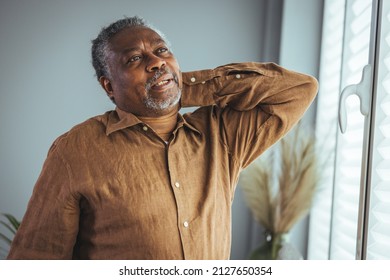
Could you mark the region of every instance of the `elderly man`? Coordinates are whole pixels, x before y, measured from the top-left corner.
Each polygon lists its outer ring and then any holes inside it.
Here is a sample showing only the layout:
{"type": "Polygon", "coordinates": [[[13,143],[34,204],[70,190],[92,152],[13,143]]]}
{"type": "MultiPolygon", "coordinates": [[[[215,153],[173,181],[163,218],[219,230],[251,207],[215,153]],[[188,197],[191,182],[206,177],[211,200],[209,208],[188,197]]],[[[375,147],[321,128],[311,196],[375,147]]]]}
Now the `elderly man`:
{"type": "Polygon", "coordinates": [[[181,73],[178,63],[162,34],[152,28],[140,17],[121,19],[102,30],[92,44],[92,58],[98,81],[116,106],[115,110],[92,118],[76,126],[53,143],[31,197],[26,214],[14,239],[8,258],[13,259],[228,259],[230,254],[231,232],[231,206],[240,171],[287,133],[302,116],[316,95],[318,82],[312,77],[284,69],[273,63],[242,63],[230,64],[213,69],[181,73]],[[181,115],[178,109],[189,106],[199,106],[194,112],[181,115]]]}

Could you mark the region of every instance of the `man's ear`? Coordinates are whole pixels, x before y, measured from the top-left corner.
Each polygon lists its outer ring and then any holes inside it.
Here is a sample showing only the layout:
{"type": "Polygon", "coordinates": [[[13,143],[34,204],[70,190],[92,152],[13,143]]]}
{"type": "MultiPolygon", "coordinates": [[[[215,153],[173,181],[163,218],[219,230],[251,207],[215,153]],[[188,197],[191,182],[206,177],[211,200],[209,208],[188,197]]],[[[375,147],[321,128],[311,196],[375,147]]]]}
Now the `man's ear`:
{"type": "Polygon", "coordinates": [[[114,102],[114,97],[112,85],[110,81],[107,77],[103,76],[102,75],[99,79],[99,82],[100,84],[106,92],[109,98],[114,102]]]}

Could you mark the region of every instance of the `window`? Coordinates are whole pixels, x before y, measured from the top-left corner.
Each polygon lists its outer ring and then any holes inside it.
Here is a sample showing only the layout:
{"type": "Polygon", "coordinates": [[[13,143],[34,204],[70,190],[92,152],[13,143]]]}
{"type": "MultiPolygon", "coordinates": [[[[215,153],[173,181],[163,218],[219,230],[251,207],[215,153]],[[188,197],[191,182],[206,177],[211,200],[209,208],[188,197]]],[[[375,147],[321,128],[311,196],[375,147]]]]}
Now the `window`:
{"type": "Polygon", "coordinates": [[[321,151],[325,156],[324,176],[310,216],[308,259],[360,259],[371,258],[390,259],[390,214],[390,194],[390,77],[390,50],[389,46],[390,42],[389,3],[383,3],[379,0],[325,0],[320,75],[320,87],[318,100],[316,134],[321,143],[321,151]],[[338,124],[339,116],[343,125],[347,124],[345,133],[341,133],[338,124]],[[339,102],[341,92],[343,97],[357,92],[359,98],[354,94],[339,102]]]}

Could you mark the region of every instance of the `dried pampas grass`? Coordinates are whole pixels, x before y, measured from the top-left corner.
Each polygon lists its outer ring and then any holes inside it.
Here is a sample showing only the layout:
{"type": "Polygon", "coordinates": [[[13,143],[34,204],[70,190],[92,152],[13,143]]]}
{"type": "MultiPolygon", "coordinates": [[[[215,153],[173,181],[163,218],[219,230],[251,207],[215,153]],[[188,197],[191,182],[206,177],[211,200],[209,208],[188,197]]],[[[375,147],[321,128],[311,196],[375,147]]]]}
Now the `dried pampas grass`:
{"type": "Polygon", "coordinates": [[[273,233],[287,233],[297,221],[307,214],[310,208],[320,177],[317,157],[315,151],[315,140],[313,133],[309,133],[302,128],[301,125],[297,125],[295,129],[292,131],[264,155],[244,170],[240,178],[239,184],[243,190],[248,205],[257,221],[264,226],[264,228],[273,233]]]}

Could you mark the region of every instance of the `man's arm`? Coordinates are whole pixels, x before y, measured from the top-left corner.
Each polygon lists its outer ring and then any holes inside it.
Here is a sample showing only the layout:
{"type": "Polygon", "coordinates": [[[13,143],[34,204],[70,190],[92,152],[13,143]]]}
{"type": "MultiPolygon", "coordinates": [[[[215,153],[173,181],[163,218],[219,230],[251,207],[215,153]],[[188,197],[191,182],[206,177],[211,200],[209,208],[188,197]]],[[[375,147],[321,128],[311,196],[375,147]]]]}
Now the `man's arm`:
{"type": "Polygon", "coordinates": [[[273,63],[255,63],[238,63],[222,66],[212,70],[206,70],[183,73],[183,93],[181,103],[182,107],[216,105],[216,111],[221,123],[224,140],[231,153],[240,164],[244,168],[259,155],[283,136],[298,122],[313,100],[316,95],[318,86],[317,81],[313,77],[285,69],[273,63]]]}
{"type": "Polygon", "coordinates": [[[21,224],[13,240],[8,259],[71,259],[78,231],[79,215],[78,198],[74,196],[70,190],[71,177],[68,167],[61,157],[53,147],[50,151],[44,165],[36,184],[25,215],[21,224]]]}

